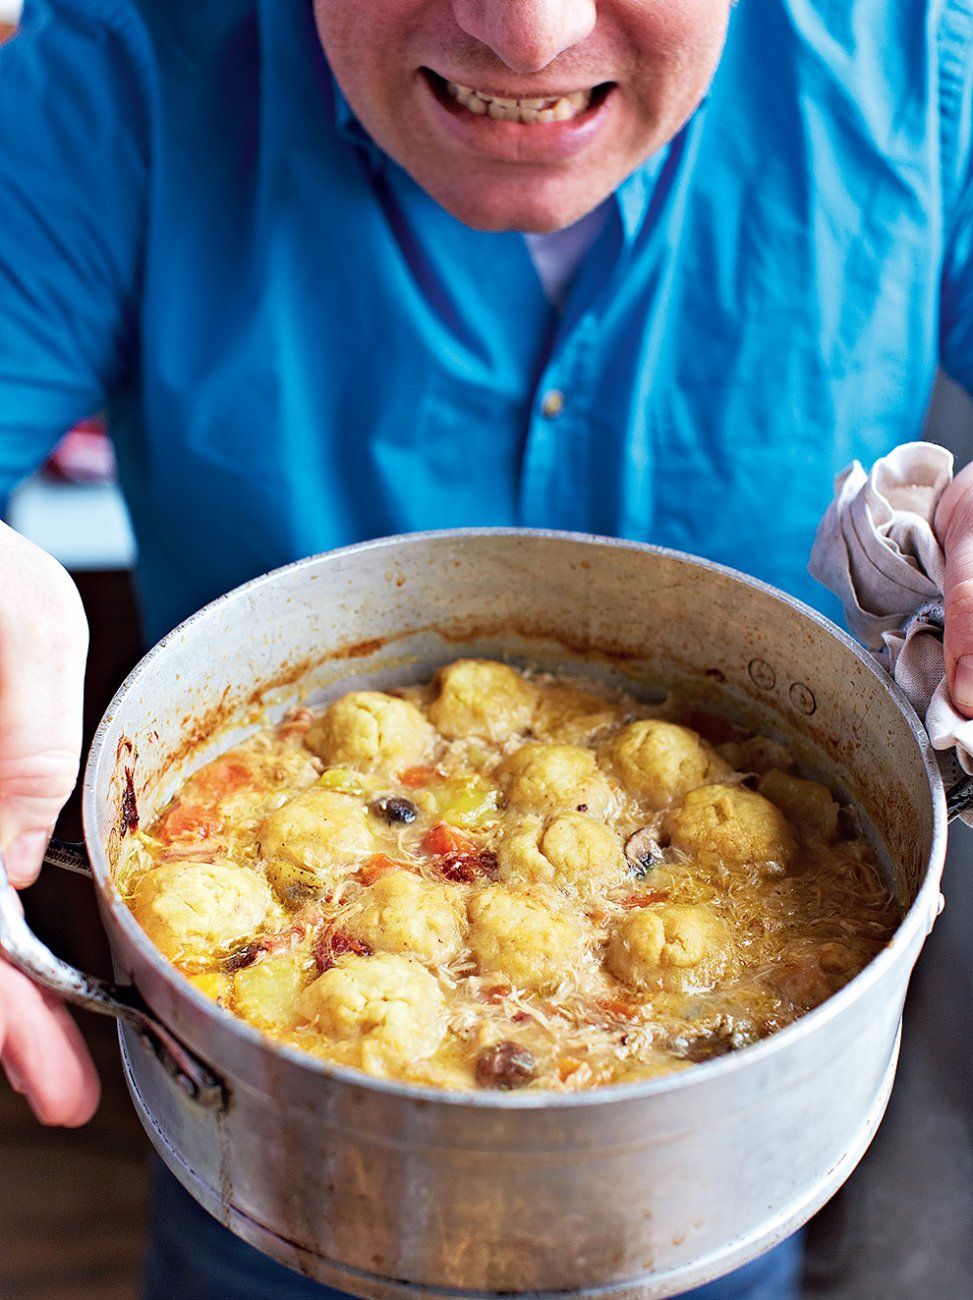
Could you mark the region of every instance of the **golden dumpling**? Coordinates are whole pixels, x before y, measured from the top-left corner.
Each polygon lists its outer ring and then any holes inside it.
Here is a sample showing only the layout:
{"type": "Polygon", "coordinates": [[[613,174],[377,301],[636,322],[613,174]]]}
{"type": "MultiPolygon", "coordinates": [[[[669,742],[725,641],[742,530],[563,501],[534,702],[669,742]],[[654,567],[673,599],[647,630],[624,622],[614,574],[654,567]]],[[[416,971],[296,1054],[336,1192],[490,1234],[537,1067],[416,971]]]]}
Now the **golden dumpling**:
{"type": "Polygon", "coordinates": [[[501,880],[548,884],[565,892],[584,896],[625,879],[626,864],[619,837],[606,825],[579,812],[559,814],[545,825],[541,818],[525,818],[505,836],[498,849],[499,873],[501,880]]]}
{"type": "Polygon", "coordinates": [[[741,786],[716,784],[699,787],[688,794],[680,807],[666,819],[665,828],[673,845],[704,865],[714,866],[720,863],[729,868],[772,863],[786,868],[797,854],[797,845],[791,826],[782,812],[764,796],[741,786]]]}
{"type": "Polygon", "coordinates": [[[447,962],[456,956],[462,946],[466,912],[455,890],[419,878],[408,871],[396,870],[382,876],[364,892],[360,908],[344,922],[343,928],[374,951],[410,954],[422,963],[435,964],[447,962]]]}
{"type": "Polygon", "coordinates": [[[681,725],[654,719],[644,719],[629,724],[623,728],[607,747],[604,756],[606,765],[627,792],[653,810],[662,809],[705,782],[728,772],[728,766],[695,731],[681,725]]]}
{"type": "Polygon", "coordinates": [[[758,784],[759,792],[774,803],[805,836],[830,843],[837,835],[839,806],[826,786],[814,781],[798,778],[778,769],[773,769],[762,777],[758,784]]]}
{"type": "Polygon", "coordinates": [[[318,787],[312,787],[281,806],[265,818],[258,833],[260,853],[265,862],[268,878],[282,892],[296,886],[311,888],[331,888],[364,856],[374,852],[374,841],[365,806],[357,797],[318,787]]]}
{"type": "Polygon", "coordinates": [[[590,751],[576,746],[536,743],[523,745],[506,758],[499,766],[497,776],[505,793],[508,806],[518,812],[549,816],[562,812],[575,811],[600,816],[606,814],[611,803],[611,788],[590,751]]]}
{"type": "Polygon", "coordinates": [[[353,1047],[347,1060],[379,1074],[393,1063],[427,1058],[437,1050],[446,1032],[446,1002],[437,980],[418,962],[395,954],[380,953],[373,956],[345,955],[303,990],[299,1000],[300,1015],[335,1044],[353,1047]]]}
{"type": "Polygon", "coordinates": [[[490,885],[474,894],[469,901],[470,932],[469,941],[481,974],[505,979],[515,987],[541,992],[551,992],[564,980],[573,978],[587,961],[592,938],[581,916],[548,902],[538,892],[499,885],[490,885]]]}
{"type": "Polygon", "coordinates": [[[535,688],[511,667],[500,662],[468,659],[457,661],[440,670],[435,679],[439,692],[428,708],[429,717],[443,736],[452,739],[475,737],[498,744],[528,729],[532,720],[537,693],[535,688]]]}
{"type": "Polygon", "coordinates": [[[273,895],[265,880],[255,871],[226,862],[203,862],[187,860],[161,864],[140,879],[130,902],[134,914],[152,941],[172,961],[189,967],[206,963],[239,947],[259,931],[274,907],[273,895]]]}
{"type": "Polygon", "coordinates": [[[532,731],[541,740],[578,745],[588,743],[595,734],[618,720],[619,708],[606,698],[567,683],[557,682],[545,686],[539,695],[532,731]]]}
{"type": "Polygon", "coordinates": [[[628,913],[615,926],[608,946],[606,964],[611,973],[631,988],[643,993],[661,989],[672,991],[708,987],[724,970],[730,948],[725,926],[712,910],[703,905],[681,905],[671,904],[637,909],[628,913]]]}
{"type": "Polygon", "coordinates": [[[430,757],[436,738],[435,730],[417,707],[402,699],[378,691],[355,691],[332,703],[305,734],[304,744],[328,765],[346,766],[364,772],[391,776],[409,767],[423,764],[430,757]]]}

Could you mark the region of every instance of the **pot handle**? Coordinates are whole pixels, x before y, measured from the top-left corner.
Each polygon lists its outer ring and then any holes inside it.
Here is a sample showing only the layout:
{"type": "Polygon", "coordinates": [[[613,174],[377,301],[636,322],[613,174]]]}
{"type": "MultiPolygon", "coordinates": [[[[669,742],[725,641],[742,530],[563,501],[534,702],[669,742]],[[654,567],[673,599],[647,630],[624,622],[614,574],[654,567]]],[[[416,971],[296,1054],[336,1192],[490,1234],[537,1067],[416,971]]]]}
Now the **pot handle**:
{"type": "MultiPolygon", "coordinates": [[[[0,954],[35,983],[49,989],[65,1000],[94,1012],[114,1017],[130,1026],[174,1081],[189,1098],[204,1108],[222,1110],[228,1103],[224,1084],[168,1030],[154,1018],[135,987],[108,982],[86,974],[56,957],[33,933],[26,922],[18,895],[9,882],[2,853],[0,853],[0,954]]],[[[83,846],[53,840],[45,856],[45,863],[92,875],[83,846]]]]}
{"type": "Polygon", "coordinates": [[[965,775],[950,786],[946,793],[946,805],[948,821],[952,821],[957,817],[973,810],[973,776],[965,775]]]}

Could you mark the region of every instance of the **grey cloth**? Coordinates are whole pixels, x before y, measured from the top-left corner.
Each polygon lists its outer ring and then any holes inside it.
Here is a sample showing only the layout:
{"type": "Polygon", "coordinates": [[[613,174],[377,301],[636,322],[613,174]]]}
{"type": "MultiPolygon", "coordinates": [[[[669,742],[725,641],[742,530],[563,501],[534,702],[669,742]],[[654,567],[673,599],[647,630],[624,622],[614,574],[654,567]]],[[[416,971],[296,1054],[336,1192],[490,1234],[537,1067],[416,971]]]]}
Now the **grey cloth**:
{"type": "MultiPolygon", "coordinates": [[[[890,673],[924,723],[949,784],[962,770],[973,774],[973,722],[962,717],[952,706],[945,680],[943,591],[945,556],[932,526],[938,501],[952,477],[953,455],[943,447],[925,442],[903,444],[876,462],[868,474],[857,460],[835,480],[835,498],[819,526],[809,565],[810,574],[836,594],[844,608],[848,627],[890,673]]],[[[963,819],[973,826],[973,812],[963,819]]]]}

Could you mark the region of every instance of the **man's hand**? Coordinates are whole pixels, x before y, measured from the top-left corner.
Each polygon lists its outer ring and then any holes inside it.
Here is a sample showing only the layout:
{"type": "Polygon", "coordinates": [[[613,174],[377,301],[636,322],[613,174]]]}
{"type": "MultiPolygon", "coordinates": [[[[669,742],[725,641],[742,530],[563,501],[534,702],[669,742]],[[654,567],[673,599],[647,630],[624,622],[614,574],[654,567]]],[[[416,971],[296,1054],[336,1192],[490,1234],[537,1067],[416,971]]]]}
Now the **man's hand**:
{"type": "MultiPolygon", "coordinates": [[[[0,523],[0,838],[11,883],[21,888],[36,879],[56,817],[76,782],[80,754],[83,675],[87,650],[87,627],[78,592],[64,570],[51,557],[0,523]]],[[[98,1078],[76,1025],[58,1000],[0,960],[0,1061],[13,1088],[25,1094],[37,1116],[45,1123],[73,1126],[86,1122],[99,1104],[98,1078]]]]}
{"type": "Polygon", "coordinates": [[[945,592],[945,654],[948,686],[954,707],[966,717],[973,717],[973,463],[958,473],[943,494],[936,512],[935,528],[946,556],[945,592]]]}

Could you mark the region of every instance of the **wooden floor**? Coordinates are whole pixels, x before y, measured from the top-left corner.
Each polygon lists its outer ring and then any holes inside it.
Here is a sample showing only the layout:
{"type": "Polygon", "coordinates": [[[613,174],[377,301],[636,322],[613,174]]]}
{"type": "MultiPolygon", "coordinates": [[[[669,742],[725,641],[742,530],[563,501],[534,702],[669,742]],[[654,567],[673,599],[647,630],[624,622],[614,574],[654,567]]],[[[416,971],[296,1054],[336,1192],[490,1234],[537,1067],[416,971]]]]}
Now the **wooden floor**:
{"type": "MultiPolygon", "coordinates": [[[[949,904],[924,954],[910,999],[900,1072],[887,1119],[855,1176],[810,1227],[805,1292],[809,1300],[973,1300],[973,1031],[970,1014],[973,998],[973,832],[959,835],[945,885],[949,904]]],[[[135,1300],[138,1294],[146,1209],[145,1140],[121,1082],[113,1022],[85,1015],[81,1020],[100,1066],[105,1089],[103,1106],[93,1123],[79,1133],[45,1130],[35,1123],[25,1103],[0,1083],[0,1300],[135,1300]]],[[[140,653],[130,589],[125,575],[102,574],[81,579],[92,628],[87,717],[89,735],[117,683],[140,653]]],[[[87,880],[50,870],[25,898],[32,922],[56,951],[95,973],[108,974],[107,953],[87,880]]],[[[67,839],[80,837],[76,807],[68,807],[60,828],[67,839]]]]}

